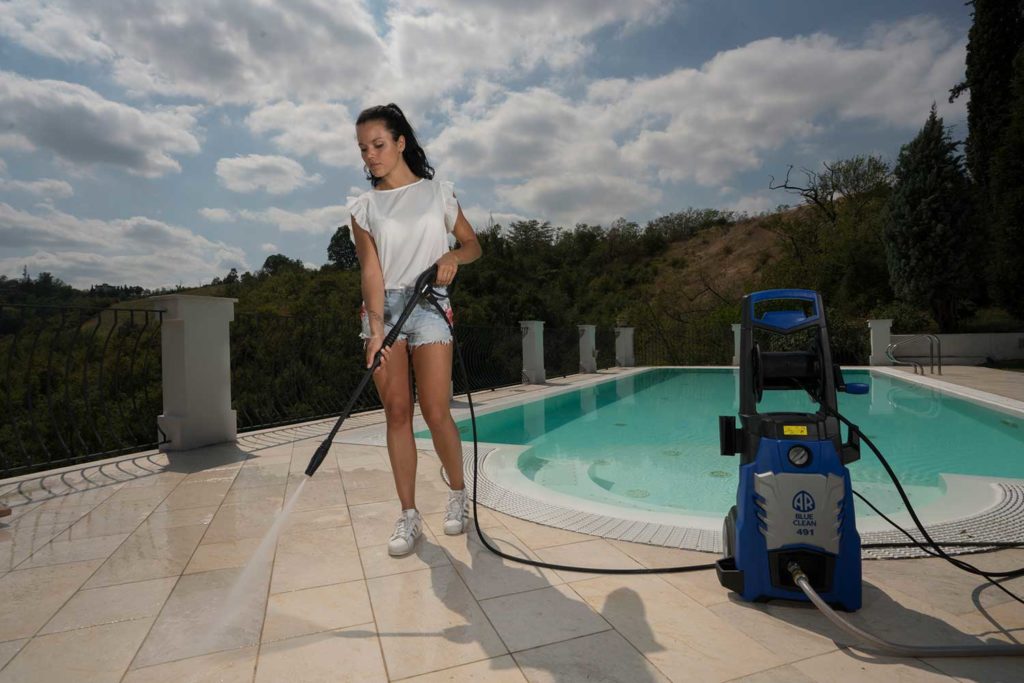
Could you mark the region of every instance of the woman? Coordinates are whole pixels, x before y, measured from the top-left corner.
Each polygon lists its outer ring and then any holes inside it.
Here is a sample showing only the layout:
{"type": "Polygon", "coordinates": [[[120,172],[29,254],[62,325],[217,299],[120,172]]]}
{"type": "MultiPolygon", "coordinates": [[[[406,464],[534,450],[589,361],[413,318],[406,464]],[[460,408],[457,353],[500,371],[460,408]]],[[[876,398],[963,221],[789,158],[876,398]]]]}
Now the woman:
{"type": "MultiPolygon", "coordinates": [[[[352,230],[360,266],[363,301],[361,337],[365,340],[367,368],[382,345],[382,341],[413,294],[411,287],[419,274],[436,262],[438,291],[445,292],[460,267],[481,257],[481,248],[454,195],[452,183],[433,180],[434,172],[407,119],[396,104],[366,108],[356,120],[358,145],[372,189],[349,202],[352,230]],[[453,234],[460,246],[450,251],[448,234],[453,234]]],[[[464,532],[468,520],[460,437],[449,410],[453,339],[447,323],[433,306],[423,300],[407,320],[394,346],[382,350],[382,360],[373,377],[385,409],[388,450],[402,511],[388,544],[389,555],[400,556],[412,552],[423,523],[414,503],[417,454],[412,428],[412,405],[408,366],[411,356],[422,411],[451,487],[444,519],[444,533],[454,535],[464,532]]],[[[449,320],[453,318],[447,296],[439,299],[449,320]]]]}

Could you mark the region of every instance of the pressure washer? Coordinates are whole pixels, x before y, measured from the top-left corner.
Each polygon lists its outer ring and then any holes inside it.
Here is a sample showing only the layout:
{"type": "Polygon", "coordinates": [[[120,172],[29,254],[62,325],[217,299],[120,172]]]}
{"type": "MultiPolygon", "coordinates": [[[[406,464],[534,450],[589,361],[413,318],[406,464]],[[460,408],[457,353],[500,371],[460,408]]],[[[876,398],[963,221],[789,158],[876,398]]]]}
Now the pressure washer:
{"type": "MultiPolygon", "coordinates": [[[[929,535],[888,462],[867,436],[838,412],[836,393],[866,394],[868,385],[845,382],[838,366],[833,363],[822,296],[812,290],[790,289],[757,292],[743,297],[740,354],[740,429],[731,415],[719,417],[720,446],[723,455],[741,454],[737,503],[726,516],[723,527],[724,556],[716,562],[676,567],[631,569],[584,567],[549,563],[508,554],[496,547],[481,530],[477,510],[478,439],[472,395],[466,389],[473,436],[472,514],[477,536],[486,549],[504,559],[539,568],[614,575],[676,573],[715,569],[723,586],[749,601],[779,599],[811,601],[832,623],[879,653],[903,657],[1024,656],[1023,645],[937,646],[909,646],[884,641],[858,628],[831,608],[853,611],[861,607],[860,548],[915,546],[985,580],[1021,604],[1024,600],[1001,585],[1000,580],[1024,576],[1024,569],[990,572],[948,555],[942,547],[1022,547],[1020,543],[993,541],[938,543],[929,535]],[[879,458],[925,542],[920,542],[852,489],[847,465],[858,460],[862,441],[879,458]],[[858,497],[910,539],[908,543],[861,544],[856,529],[852,494],[858,497]],[[760,413],[756,410],[765,390],[803,390],[819,405],[816,413],[760,413]],[[795,351],[763,350],[754,331],[789,337],[802,332],[809,336],[809,348],[795,351]],[[848,428],[848,440],[842,443],[840,423],[848,428]]],[[[392,347],[409,315],[423,298],[447,318],[432,284],[438,271],[434,264],[416,279],[414,292],[332,429],[313,455],[304,473],[312,477],[327,456],[334,438],[381,362],[383,349],[392,347]]],[[[453,325],[448,321],[460,370],[467,388],[469,377],[453,325]]]]}
{"type": "Polygon", "coordinates": [[[740,429],[733,415],[719,417],[721,454],[731,456],[741,454],[737,504],[728,512],[723,527],[724,557],[715,563],[720,584],[752,602],[774,598],[807,599],[787,569],[795,561],[825,601],[852,612],[861,607],[861,571],[860,538],[856,529],[851,481],[847,465],[860,458],[858,432],[850,429],[849,441],[843,444],[837,412],[837,390],[859,395],[868,392],[868,384],[845,384],[838,366],[833,364],[821,295],[808,289],[766,290],[742,298],[739,362],[740,429]],[[815,413],[758,412],[757,406],[766,391],[805,391],[826,410],[815,413]],[[809,350],[767,351],[754,339],[755,331],[783,337],[810,336],[809,350]]]}

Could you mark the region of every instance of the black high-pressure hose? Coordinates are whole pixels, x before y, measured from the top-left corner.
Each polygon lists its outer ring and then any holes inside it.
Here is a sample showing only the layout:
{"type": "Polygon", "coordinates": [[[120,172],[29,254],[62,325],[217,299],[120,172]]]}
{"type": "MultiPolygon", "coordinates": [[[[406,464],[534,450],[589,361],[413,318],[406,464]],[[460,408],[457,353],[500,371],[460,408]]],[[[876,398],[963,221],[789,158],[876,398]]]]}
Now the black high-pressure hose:
{"type": "MultiPolygon", "coordinates": [[[[642,568],[638,569],[583,567],[549,563],[507,554],[492,544],[480,527],[477,511],[478,453],[478,438],[468,372],[452,325],[437,299],[438,293],[431,285],[436,276],[437,266],[433,265],[419,276],[414,287],[415,293],[383,342],[382,348],[392,346],[402,327],[421,297],[425,297],[439,312],[448,325],[452,335],[455,353],[466,388],[467,401],[470,413],[473,437],[473,520],[478,536],[485,547],[499,557],[531,566],[555,570],[618,575],[672,573],[678,573],[714,569],[714,563],[661,568],[642,568]]],[[[911,542],[907,544],[888,543],[864,544],[863,548],[882,547],[894,547],[916,545],[926,552],[943,558],[965,571],[984,577],[1017,601],[1022,600],[997,582],[992,577],[1004,579],[1024,575],[1024,568],[1007,572],[985,572],[965,562],[949,556],[940,547],[1021,547],[1019,543],[990,542],[956,543],[937,543],[928,535],[891,467],[868,437],[856,426],[838,412],[833,412],[835,416],[858,434],[880,460],[896,487],[915,524],[933,550],[921,543],[887,517],[882,517],[907,536],[911,542]]],[[[341,425],[350,413],[356,401],[365,389],[374,371],[379,365],[382,355],[378,350],[371,366],[361,380],[332,430],[314,454],[306,470],[308,477],[315,473],[326,456],[341,425]]],[[[856,494],[876,511],[874,506],[860,495],[856,494]]]]}

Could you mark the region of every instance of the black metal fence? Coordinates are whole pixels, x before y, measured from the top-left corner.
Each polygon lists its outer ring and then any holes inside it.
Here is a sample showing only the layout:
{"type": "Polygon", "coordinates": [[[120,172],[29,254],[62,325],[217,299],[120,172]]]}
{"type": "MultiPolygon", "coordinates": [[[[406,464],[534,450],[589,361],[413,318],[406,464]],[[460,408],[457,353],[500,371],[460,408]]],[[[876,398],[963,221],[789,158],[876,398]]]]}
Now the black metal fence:
{"type": "Polygon", "coordinates": [[[693,324],[653,329],[637,329],[634,338],[634,354],[637,366],[684,365],[731,365],[734,348],[732,325],[693,324]]]}
{"type": "MultiPolygon", "coordinates": [[[[339,415],[365,372],[365,356],[357,328],[350,319],[289,317],[270,314],[237,314],[231,326],[232,395],[240,432],[339,415]]],[[[518,328],[497,328],[456,326],[456,334],[469,376],[471,391],[515,384],[521,382],[522,362],[521,333],[518,328]]],[[[368,388],[357,400],[353,412],[381,408],[381,403],[375,388],[368,388]]],[[[453,367],[453,377],[456,394],[466,391],[461,372],[453,367]]]]}
{"type": "MultiPolygon", "coordinates": [[[[469,379],[469,390],[474,391],[518,384],[522,381],[522,333],[519,327],[473,327],[456,325],[455,330],[456,338],[464,361],[469,379]]],[[[457,394],[466,392],[466,386],[460,369],[456,366],[453,370],[454,389],[457,394]]]]}
{"type": "Polygon", "coordinates": [[[155,423],[162,406],[161,377],[161,325],[164,311],[121,308],[98,310],[89,308],[0,304],[0,478],[7,477],[156,447],[165,440],[155,423]]]}
{"type": "Polygon", "coordinates": [[[612,328],[605,328],[597,327],[596,334],[597,367],[599,370],[613,367],[617,365],[615,356],[616,336],[616,331],[612,328]]]}
{"type": "Polygon", "coordinates": [[[567,327],[565,328],[545,328],[543,332],[545,373],[547,377],[562,377],[580,372],[580,361],[579,346],[580,332],[577,327],[567,327]]]}

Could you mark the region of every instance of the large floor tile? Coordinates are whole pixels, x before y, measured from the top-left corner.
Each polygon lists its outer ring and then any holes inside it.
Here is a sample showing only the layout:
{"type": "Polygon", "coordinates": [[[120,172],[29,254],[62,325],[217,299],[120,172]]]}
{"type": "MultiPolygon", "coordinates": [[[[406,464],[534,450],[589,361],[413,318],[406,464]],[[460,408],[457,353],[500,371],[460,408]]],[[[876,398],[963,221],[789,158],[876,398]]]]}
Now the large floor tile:
{"type": "Polygon", "coordinates": [[[809,610],[816,611],[811,605],[792,605],[784,603],[765,604],[744,602],[736,598],[707,607],[710,611],[787,662],[795,661],[838,649],[831,636],[832,632],[819,630],[813,615],[800,612],[809,610]]]}
{"type": "MultiPolygon", "coordinates": [[[[534,567],[499,557],[483,546],[475,530],[471,529],[465,534],[457,536],[438,536],[438,542],[448,554],[451,562],[478,600],[527,591],[562,583],[561,577],[555,571],[534,567]]],[[[526,549],[525,544],[505,528],[491,528],[483,530],[490,543],[506,554],[516,557],[540,559],[526,549]]]]}
{"type": "Polygon", "coordinates": [[[126,533],[90,538],[79,538],[73,537],[70,528],[45,545],[38,549],[27,559],[18,565],[18,569],[97,559],[105,559],[111,555],[130,534],[126,533]]]}
{"type": "Polygon", "coordinates": [[[506,654],[506,649],[457,573],[450,566],[369,579],[367,583],[389,674],[392,678],[402,678],[506,654]]]}
{"type": "Polygon", "coordinates": [[[345,526],[333,528],[293,531],[283,534],[278,541],[271,587],[272,594],[345,582],[363,578],[362,567],[351,527],[345,526]]]}
{"type": "Polygon", "coordinates": [[[273,485],[285,485],[289,477],[290,465],[290,457],[285,461],[269,462],[249,461],[240,470],[234,480],[233,486],[237,488],[250,487],[259,487],[273,485]]]}
{"type": "Polygon", "coordinates": [[[305,477],[294,478],[289,481],[286,493],[286,499],[289,500],[301,482],[302,492],[292,508],[296,511],[305,511],[346,505],[346,496],[339,477],[327,477],[322,475],[309,479],[305,477]]]}
{"type": "Polygon", "coordinates": [[[204,542],[220,542],[237,540],[247,538],[261,538],[273,525],[282,508],[273,506],[252,504],[221,506],[212,521],[207,532],[204,537],[204,542]]]}
{"type": "Polygon", "coordinates": [[[86,587],[90,588],[180,575],[185,568],[207,527],[200,525],[166,528],[156,528],[144,523],[108,558],[89,581],[86,587]]]}
{"type": "Polygon", "coordinates": [[[173,577],[78,591],[43,628],[39,633],[44,634],[156,616],[176,583],[177,579],[173,577]]]}
{"type": "Polygon", "coordinates": [[[201,543],[196,549],[184,571],[185,575],[221,569],[244,567],[252,558],[261,543],[261,538],[247,538],[238,540],[213,543],[201,543]]]}
{"type": "Polygon", "coordinates": [[[259,683],[279,683],[283,681],[300,681],[307,683],[383,683],[388,680],[382,659],[379,644],[370,624],[334,631],[314,634],[266,644],[261,648],[255,680],[259,683]]]}
{"type": "MultiPolygon", "coordinates": [[[[901,683],[949,683],[949,677],[919,660],[868,656],[861,653],[842,650],[793,663],[791,666],[818,683],[862,683],[869,680],[886,681],[897,681],[901,683]]],[[[969,680],[985,680],[972,678],[969,680]]]]}
{"type": "Polygon", "coordinates": [[[552,587],[483,600],[480,604],[497,632],[511,652],[522,650],[608,630],[612,627],[571,589],[565,585],[552,587]]]}
{"type": "Polygon", "coordinates": [[[283,484],[278,483],[265,486],[245,487],[232,487],[225,496],[221,504],[227,506],[234,505],[251,504],[268,506],[276,510],[282,506],[285,496],[285,488],[283,484]]]}
{"type": "Polygon", "coordinates": [[[0,524],[0,572],[9,571],[26,560],[34,551],[42,547],[66,531],[68,525],[64,524],[44,526],[39,527],[28,525],[20,527],[12,527],[0,524]]]}
{"type": "Polygon", "coordinates": [[[33,636],[82,585],[100,564],[100,559],[82,562],[34,568],[11,572],[0,578],[0,635],[0,642],[33,636]]]}
{"type": "Polygon", "coordinates": [[[21,650],[23,646],[29,642],[28,638],[4,642],[0,642],[0,670],[21,650]]]}
{"type": "Polygon", "coordinates": [[[71,526],[69,530],[70,537],[74,539],[92,538],[117,534],[128,534],[135,530],[153,511],[157,505],[155,501],[108,501],[101,504],[84,517],[71,526]]]}
{"type": "Polygon", "coordinates": [[[170,510],[156,511],[149,516],[144,523],[151,528],[169,528],[198,525],[209,525],[220,506],[207,506],[205,507],[189,508],[170,510]]]}
{"type": "MultiPolygon", "coordinates": [[[[968,574],[941,559],[930,558],[911,560],[888,560],[864,562],[863,567],[864,578],[882,589],[893,588],[920,601],[942,605],[944,611],[951,614],[969,614],[976,611],[975,590],[987,584],[983,578],[968,574]]],[[[963,558],[968,562],[982,568],[995,571],[1017,568],[1024,565],[1024,553],[1013,552],[986,553],[963,558]]],[[[983,607],[989,608],[1013,600],[999,590],[984,589],[978,592],[978,599],[983,607]]],[[[1024,577],[1002,582],[1006,588],[1018,594],[1024,594],[1024,577]]]]}
{"type": "Polygon", "coordinates": [[[511,656],[506,655],[459,666],[410,678],[403,679],[402,683],[526,683],[526,679],[511,656]]]}
{"type": "MultiPolygon", "coordinates": [[[[556,564],[604,569],[609,568],[621,568],[640,569],[641,565],[603,539],[597,539],[565,545],[549,547],[537,550],[537,554],[544,561],[556,564]]],[[[583,580],[602,575],[584,572],[555,570],[562,580],[568,582],[583,580]]]]}
{"type": "Polygon", "coordinates": [[[160,511],[219,505],[232,485],[233,477],[227,476],[210,480],[196,481],[184,481],[171,492],[156,509],[160,511]]]}
{"type": "Polygon", "coordinates": [[[346,526],[350,524],[349,514],[347,505],[341,505],[304,510],[293,510],[284,524],[283,532],[299,531],[346,526]]]}
{"type": "Polygon", "coordinates": [[[254,645],[258,642],[265,610],[267,578],[265,570],[247,574],[241,569],[228,569],[182,576],[169,596],[152,629],[133,663],[133,668],[140,668],[165,662],[254,645]]]}
{"type": "Polygon", "coordinates": [[[350,582],[270,595],[261,640],[266,642],[286,639],[318,632],[334,630],[374,621],[365,582],[357,580],[350,582]]]}
{"type": "Polygon", "coordinates": [[[75,630],[36,637],[30,641],[0,673],[0,683],[50,682],[55,683],[117,683],[123,675],[152,622],[151,618],[75,630]]]}
{"type": "MultiPolygon", "coordinates": [[[[667,679],[628,642],[613,630],[513,654],[513,656],[529,683],[669,683],[667,679]]],[[[700,677],[694,676],[691,681],[701,681],[700,677]]]]}
{"type": "Polygon", "coordinates": [[[176,661],[144,668],[130,670],[121,683],[251,683],[254,677],[258,648],[253,646],[244,648],[176,661]]]}
{"type": "Polygon", "coordinates": [[[407,555],[399,557],[392,557],[388,553],[386,544],[361,548],[359,552],[363,565],[364,573],[367,578],[372,578],[419,570],[430,567],[450,565],[449,557],[441,546],[437,544],[431,539],[421,538],[417,543],[413,552],[407,555]]]}
{"type": "Polygon", "coordinates": [[[745,634],[733,624],[700,605],[658,577],[650,576],[615,576],[577,582],[570,585],[580,595],[672,681],[725,681],[786,663],[784,659],[745,634]],[[743,657],[736,657],[735,652],[743,652],[743,657]]]}

